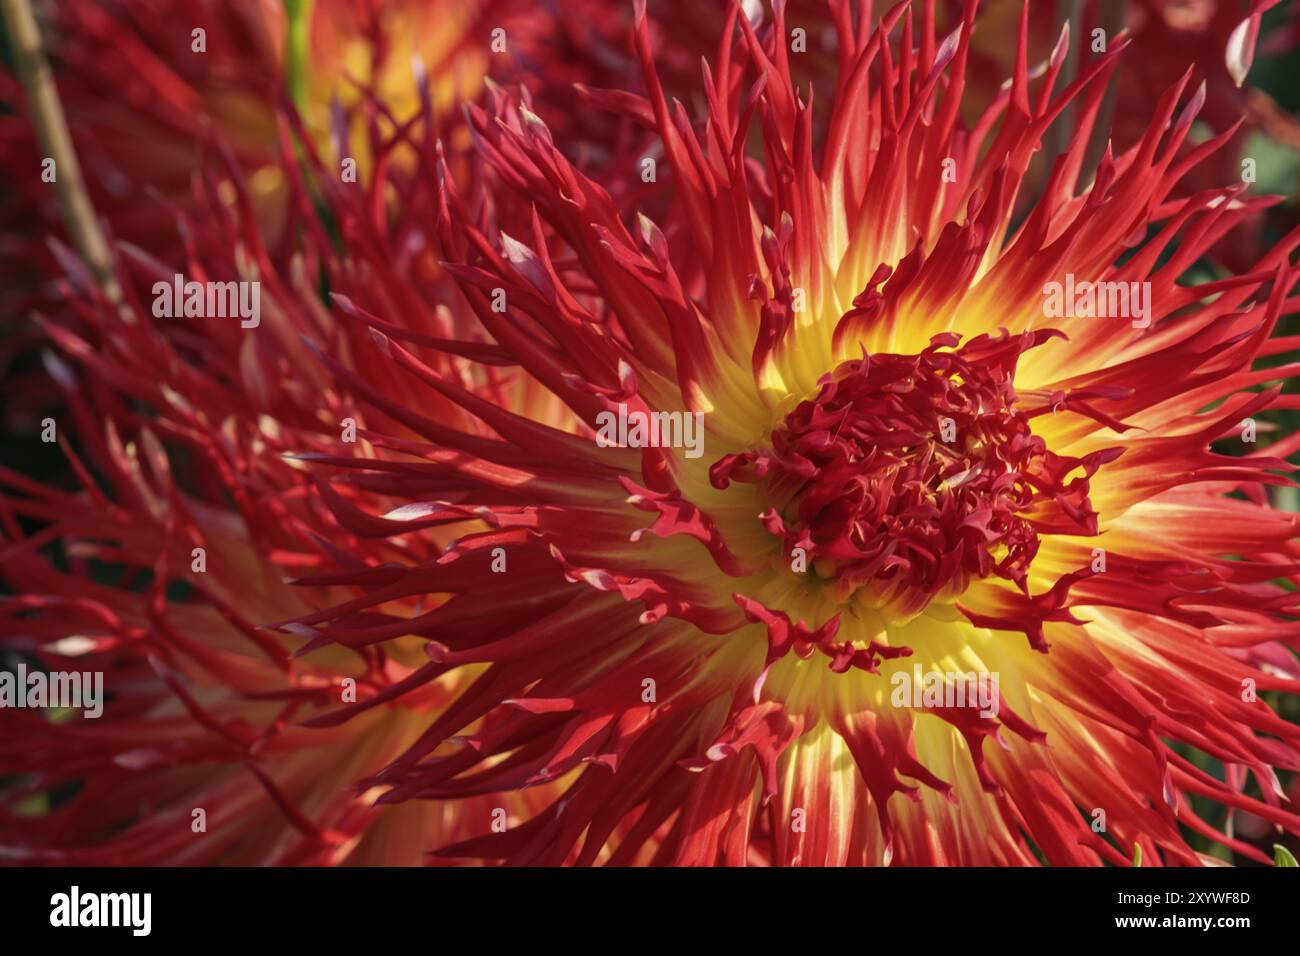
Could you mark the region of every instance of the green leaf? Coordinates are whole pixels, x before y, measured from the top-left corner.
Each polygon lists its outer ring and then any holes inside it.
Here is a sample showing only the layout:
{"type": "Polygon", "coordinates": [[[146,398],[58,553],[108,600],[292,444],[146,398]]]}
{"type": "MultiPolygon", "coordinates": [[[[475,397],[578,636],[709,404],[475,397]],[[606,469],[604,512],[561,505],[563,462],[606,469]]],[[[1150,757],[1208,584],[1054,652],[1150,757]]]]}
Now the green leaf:
{"type": "Polygon", "coordinates": [[[1247,136],[1242,156],[1255,159],[1257,181],[1251,188],[1252,194],[1280,194],[1286,196],[1294,196],[1297,177],[1300,173],[1300,154],[1262,132],[1254,132],[1247,136]]]}
{"type": "Polygon", "coordinates": [[[1280,867],[1297,867],[1298,865],[1296,858],[1286,847],[1280,844],[1274,844],[1274,858],[1275,866],[1280,867]]]}
{"type": "Polygon", "coordinates": [[[1289,485],[1275,487],[1277,508],[1292,513],[1300,513],[1300,486],[1289,485]]]}
{"type": "Polygon", "coordinates": [[[1131,866],[1140,868],[1142,860],[1142,853],[1140,845],[1135,844],[1133,858],[1131,866]]]}

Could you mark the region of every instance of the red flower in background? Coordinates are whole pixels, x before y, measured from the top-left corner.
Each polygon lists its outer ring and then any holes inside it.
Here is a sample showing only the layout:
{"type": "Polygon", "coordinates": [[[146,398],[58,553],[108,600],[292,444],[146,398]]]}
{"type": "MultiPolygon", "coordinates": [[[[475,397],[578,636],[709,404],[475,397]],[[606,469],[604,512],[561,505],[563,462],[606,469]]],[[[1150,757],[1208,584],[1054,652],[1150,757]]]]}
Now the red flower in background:
{"type": "MultiPolygon", "coordinates": [[[[260,282],[262,317],[255,330],[217,323],[191,328],[156,317],[147,297],[155,283],[172,283],[174,269],[132,246],[121,245],[117,267],[127,306],[118,308],[98,291],[87,272],[73,272],[63,286],[71,321],[40,323],[52,350],[45,360],[70,407],[60,443],[80,484],[72,494],[7,470],[0,563],[13,594],[0,605],[7,649],[56,669],[103,669],[112,698],[100,721],[51,720],[30,711],[6,711],[0,771],[10,777],[1,814],[5,857],[21,862],[100,864],[183,863],[422,863],[429,847],[457,832],[460,814],[507,810],[513,817],[542,798],[534,793],[509,794],[453,805],[374,810],[377,793],[354,785],[412,745],[455,686],[474,677],[469,669],[338,728],[312,729],[301,724],[330,701],[370,699],[428,671],[420,640],[390,642],[381,651],[328,649],[295,658],[294,644],[264,626],[342,601],[352,590],[327,583],[295,589],[292,581],[337,568],[439,554],[439,533],[405,544],[367,541],[368,527],[333,521],[300,457],[354,448],[340,442],[353,406],[348,382],[380,374],[364,351],[352,361],[366,334],[338,324],[316,298],[313,276],[324,276],[337,292],[362,291],[379,307],[403,310],[406,332],[448,345],[456,335],[450,313],[420,293],[429,265],[410,219],[389,221],[369,200],[384,182],[346,186],[316,166],[331,220],[351,248],[341,259],[318,221],[307,222],[293,262],[280,273],[262,244],[245,180],[233,166],[204,174],[180,267],[189,276],[236,276],[260,282]],[[349,362],[347,375],[321,368],[304,336],[349,362]]],[[[386,498],[345,492],[331,504],[382,509],[386,498]]],[[[490,384],[503,400],[531,404],[526,385],[490,384]]],[[[394,602],[411,615],[438,604],[436,595],[394,602]]],[[[457,409],[418,398],[425,410],[457,422],[457,409]]],[[[387,391],[399,408],[418,397],[396,382],[387,391]]],[[[289,176],[295,210],[308,204],[302,179],[289,176]]],[[[469,356],[490,355],[491,346],[465,342],[469,356]]],[[[413,214],[430,204],[409,194],[413,214]]]]}
{"type": "MultiPolygon", "coordinates": [[[[184,262],[176,238],[176,217],[203,207],[201,171],[228,152],[244,174],[248,201],[272,261],[283,267],[294,254],[296,237],[286,225],[295,215],[282,113],[294,108],[323,161],[356,177],[408,189],[416,155],[405,142],[441,139],[454,156],[468,149],[461,103],[481,95],[490,73],[498,82],[523,83],[566,118],[568,139],[599,163],[626,146],[604,114],[583,108],[575,83],[617,87],[637,71],[626,41],[631,9],[599,0],[538,3],[531,0],[246,0],[234,4],[223,0],[70,0],[44,8],[58,85],[94,207],[114,239],[133,243],[173,266],[184,262]]],[[[0,206],[0,313],[18,315],[52,305],[42,278],[60,269],[49,253],[48,236],[64,234],[55,190],[39,175],[44,159],[18,78],[0,69],[0,100],[13,115],[0,115],[5,175],[19,187],[0,206]]],[[[41,344],[21,320],[0,348],[0,367],[16,365],[23,401],[12,400],[6,414],[13,431],[34,431],[33,407],[57,400],[48,377],[24,371],[20,359],[41,344]]],[[[698,57],[713,47],[717,21],[692,4],[665,3],[665,20],[716,23],[691,35],[708,36],[710,46],[670,48],[677,75],[698,76],[698,57]]],[[[218,185],[222,205],[235,202],[233,189],[218,185]]],[[[382,210],[393,197],[380,191],[370,199],[382,210]]]]}

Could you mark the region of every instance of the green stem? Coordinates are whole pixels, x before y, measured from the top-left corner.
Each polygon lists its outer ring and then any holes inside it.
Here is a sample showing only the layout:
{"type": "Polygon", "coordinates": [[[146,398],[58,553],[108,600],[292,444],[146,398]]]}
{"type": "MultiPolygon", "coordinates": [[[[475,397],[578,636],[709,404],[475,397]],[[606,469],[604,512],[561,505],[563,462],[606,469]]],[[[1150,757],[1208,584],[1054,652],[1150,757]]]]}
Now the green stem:
{"type": "Polygon", "coordinates": [[[310,25],[313,0],[283,0],[288,24],[286,54],[286,80],[290,95],[300,114],[305,115],[308,98],[308,57],[310,46],[310,25]]]}
{"type": "Polygon", "coordinates": [[[15,67],[25,93],[30,121],[46,156],[54,161],[54,184],[70,239],[110,301],[121,303],[121,291],[113,271],[111,252],[94,210],[76,154],[57,89],[30,0],[0,0],[0,9],[13,51],[15,67]]]}

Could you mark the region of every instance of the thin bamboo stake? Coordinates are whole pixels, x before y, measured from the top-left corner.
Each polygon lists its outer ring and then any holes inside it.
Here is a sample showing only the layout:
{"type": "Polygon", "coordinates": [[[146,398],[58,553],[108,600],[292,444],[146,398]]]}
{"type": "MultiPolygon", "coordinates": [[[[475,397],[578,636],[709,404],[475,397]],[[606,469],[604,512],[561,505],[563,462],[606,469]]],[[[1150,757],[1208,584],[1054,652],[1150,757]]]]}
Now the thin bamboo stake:
{"type": "Polygon", "coordinates": [[[54,183],[70,238],[105,294],[116,304],[122,303],[121,291],[113,271],[110,249],[95,214],[77,158],[57,89],[30,0],[0,0],[0,8],[13,50],[17,72],[26,94],[29,117],[47,157],[54,160],[54,183]]]}

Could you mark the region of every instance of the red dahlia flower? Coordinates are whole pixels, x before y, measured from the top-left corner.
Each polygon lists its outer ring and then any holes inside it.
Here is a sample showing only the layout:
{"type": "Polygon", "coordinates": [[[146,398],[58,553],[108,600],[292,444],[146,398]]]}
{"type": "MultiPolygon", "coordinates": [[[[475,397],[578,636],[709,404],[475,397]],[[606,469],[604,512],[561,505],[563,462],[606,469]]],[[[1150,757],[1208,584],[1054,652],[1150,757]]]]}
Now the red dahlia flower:
{"type": "Polygon", "coordinates": [[[506,833],[487,832],[441,851],[520,863],[599,862],[871,864],[1123,863],[1140,847],[1147,862],[1202,863],[1185,834],[1202,833],[1252,859],[1262,855],[1196,814],[1193,796],[1252,812],[1295,833],[1300,817],[1280,806],[1276,768],[1296,769],[1300,736],[1255,691],[1297,691],[1294,591],[1296,518],[1270,509],[1266,494],[1298,440],[1278,441],[1263,455],[1240,439],[1258,413],[1290,403],[1269,386],[1295,369],[1253,370],[1256,359],[1292,346],[1268,335],[1291,309],[1293,234],[1246,275],[1187,289],[1176,278],[1227,229],[1268,202],[1236,185],[1171,200],[1171,190],[1225,138],[1181,152],[1204,95],[1180,82],[1160,97],[1142,139],[1080,182],[1080,162],[1123,39],[1057,91],[1065,45],[1031,81],[1024,15],[1010,89],[969,131],[958,123],[975,3],[949,37],[935,36],[933,6],[900,4],[863,32],[834,4],[841,68],[825,136],[813,135],[811,99],[792,86],[782,7],[763,38],[732,12],[737,43],[705,69],[701,124],[663,99],[640,6],[636,39],[649,95],[606,97],[661,137],[675,210],[659,224],[620,205],[567,160],[542,118],[503,95],[470,116],[481,156],[503,183],[493,208],[525,217],[512,233],[442,176],[441,253],[496,345],[573,410],[576,435],[455,388],[405,343],[376,330],[376,347],[398,367],[493,428],[493,441],[436,430],[420,444],[374,436],[374,460],[349,459],[354,485],[410,499],[401,535],[451,506],[476,508],[488,527],[437,559],[343,576],[371,596],[340,606],[316,640],[379,641],[381,628],[348,625],[349,616],[404,593],[451,593],[447,616],[482,612],[473,630],[412,620],[439,672],[479,663],[490,667],[405,755],[371,781],[393,799],[450,798],[578,776],[544,812],[506,833]],[[1018,187],[1046,129],[1070,102],[1079,125],[1025,221],[1011,223],[1018,187]],[[1077,283],[1135,283],[1150,299],[1119,315],[1051,308],[1045,290],[1077,283]],[[964,675],[989,677],[991,707],[953,702],[964,675]],[[485,715],[499,720],[445,756],[435,750],[485,715]],[[494,548],[508,552],[512,570],[484,592],[494,548]],[[1223,762],[1224,780],[1204,771],[1189,751],[1223,762]]]}
{"type": "MultiPolygon", "coordinates": [[[[1300,732],[1269,705],[1296,690],[1296,518],[1270,509],[1266,486],[1285,482],[1294,436],[1256,452],[1256,416],[1291,402],[1270,384],[1295,371],[1255,365],[1295,345],[1269,333],[1292,310],[1294,234],[1244,275],[1189,288],[1176,281],[1228,229],[1268,203],[1239,184],[1175,198],[1178,183],[1227,139],[1184,148],[1203,95],[1181,80],[1159,98],[1142,139],[1082,177],[1083,154],[1125,42],[1081,62],[1077,80],[1062,83],[1063,45],[1034,79],[1024,14],[1009,89],[968,128],[960,120],[976,3],[947,38],[936,33],[934,3],[897,5],[874,30],[832,3],[838,78],[822,125],[791,76],[790,26],[780,4],[758,28],[731,9],[717,58],[705,66],[700,116],[664,97],[643,6],[636,8],[635,43],[647,94],[589,91],[659,141],[653,193],[642,156],[610,149],[605,170],[576,161],[542,105],[494,88],[468,121],[483,168],[469,187],[429,137],[407,136],[422,175],[401,179],[399,213],[345,191],[298,133],[338,235],[314,221],[306,188],[289,176],[304,252],[282,269],[266,255],[236,176],[231,207],[213,180],[188,232],[188,273],[260,278],[269,304],[261,327],[155,319],[138,292],[131,324],[91,291],[71,299],[91,331],[48,333],[76,370],[53,366],[77,398],[89,468],[72,496],[9,473],[1,560],[11,585],[6,644],[53,666],[76,654],[123,671],[101,725],[42,720],[5,742],[4,844],[27,860],[404,860],[435,846],[443,859],[542,863],[1061,864],[1211,862],[1190,845],[1193,833],[1260,860],[1230,829],[1237,808],[1299,833],[1300,817],[1282,807],[1278,771],[1298,768],[1300,732]],[[1024,219],[1012,215],[1043,136],[1068,103],[1079,125],[1024,219]],[[223,813],[219,838],[203,849],[187,824],[198,795],[223,813]],[[465,297],[433,307],[430,245],[465,297]],[[191,547],[208,547],[208,570],[194,573],[191,547]],[[357,442],[340,438],[341,419],[355,419],[357,442]]],[[[150,257],[122,252],[122,287],[146,291],[162,273],[150,257]]]]}

